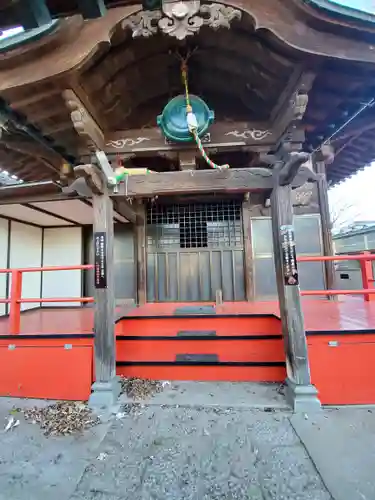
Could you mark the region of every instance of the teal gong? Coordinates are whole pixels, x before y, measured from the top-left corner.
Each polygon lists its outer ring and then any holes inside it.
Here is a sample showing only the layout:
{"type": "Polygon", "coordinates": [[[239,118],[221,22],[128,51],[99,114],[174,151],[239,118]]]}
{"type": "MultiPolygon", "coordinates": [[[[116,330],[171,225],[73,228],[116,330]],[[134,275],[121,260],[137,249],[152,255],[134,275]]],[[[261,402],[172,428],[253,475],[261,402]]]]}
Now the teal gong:
{"type": "MultiPolygon", "coordinates": [[[[188,128],[186,116],[186,99],[184,95],[178,95],[167,103],[161,115],[157,116],[157,124],[161,129],[164,136],[172,142],[181,143],[191,142],[195,140],[188,128]]],[[[207,131],[209,127],[214,121],[214,112],[208,108],[207,104],[200,98],[194,95],[190,95],[190,103],[197,120],[198,126],[197,132],[199,137],[202,137],[207,131]]]]}

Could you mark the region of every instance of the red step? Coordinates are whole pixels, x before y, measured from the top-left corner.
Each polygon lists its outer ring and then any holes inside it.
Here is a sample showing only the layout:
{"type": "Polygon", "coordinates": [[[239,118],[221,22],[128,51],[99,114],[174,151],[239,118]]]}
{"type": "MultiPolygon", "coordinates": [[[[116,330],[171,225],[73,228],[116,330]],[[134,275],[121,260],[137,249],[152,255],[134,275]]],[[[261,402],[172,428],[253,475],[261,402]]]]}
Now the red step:
{"type": "Polygon", "coordinates": [[[155,362],[159,361],[174,362],[178,354],[215,354],[219,358],[221,362],[284,362],[285,358],[282,340],[278,338],[262,340],[241,340],[237,336],[235,340],[222,340],[219,338],[212,340],[194,340],[174,339],[166,340],[162,338],[157,340],[147,340],[147,338],[136,340],[117,339],[117,361],[124,361],[133,362],[146,361],[155,362]]]}
{"type": "Polygon", "coordinates": [[[279,335],[281,331],[280,319],[272,315],[216,315],[214,316],[202,315],[200,316],[188,316],[184,317],[174,316],[161,316],[155,317],[145,316],[122,318],[116,323],[116,335],[123,335],[162,336],[176,336],[177,332],[182,331],[187,331],[212,330],[216,331],[216,335],[248,335],[252,334],[265,335],[279,335]]]}
{"type": "Polygon", "coordinates": [[[256,381],[282,382],[286,377],[285,360],[280,320],[271,314],[247,315],[190,315],[150,316],[125,317],[119,320],[116,325],[117,343],[117,374],[125,376],[133,376],[157,379],[180,380],[256,381]]]}
{"type": "Polygon", "coordinates": [[[285,366],[259,366],[227,365],[205,366],[162,365],[144,365],[137,364],[133,365],[117,365],[117,374],[126,377],[132,377],[147,378],[157,380],[175,380],[198,381],[218,381],[249,382],[283,382],[286,377],[286,373],[285,366]]]}

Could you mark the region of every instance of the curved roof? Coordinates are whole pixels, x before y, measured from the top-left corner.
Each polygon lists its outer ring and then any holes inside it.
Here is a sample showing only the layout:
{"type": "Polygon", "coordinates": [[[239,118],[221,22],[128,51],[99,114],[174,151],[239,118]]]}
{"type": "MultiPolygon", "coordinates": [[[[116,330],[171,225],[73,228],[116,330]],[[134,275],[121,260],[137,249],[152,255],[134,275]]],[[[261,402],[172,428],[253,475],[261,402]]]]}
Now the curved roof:
{"type": "Polygon", "coordinates": [[[373,0],[303,0],[308,4],[312,4],[312,5],[325,10],[331,13],[338,14],[345,17],[354,18],[363,21],[374,23],[375,21],[375,5],[373,0]]]}
{"type": "Polygon", "coordinates": [[[47,35],[51,33],[57,28],[59,21],[56,20],[37,28],[30,30],[18,32],[8,37],[0,38],[0,53],[15,49],[21,46],[38,40],[47,35]]]}
{"type": "MultiPolygon", "coordinates": [[[[244,18],[229,30],[204,30],[187,40],[188,48],[198,48],[190,60],[191,92],[201,95],[216,112],[220,120],[268,122],[274,116],[288,88],[306,71],[314,72],[315,78],[309,96],[309,104],[303,122],[307,138],[305,146],[312,150],[333,133],[375,95],[375,28],[363,25],[360,37],[358,24],[341,23],[311,8],[334,7],[335,0],[311,0],[308,7],[302,0],[227,0],[226,4],[245,10],[244,18]]],[[[174,55],[176,44],[173,38],[159,35],[149,38],[133,39],[130,31],[124,28],[124,19],[139,12],[139,5],[112,8],[103,18],[83,22],[79,15],[62,21],[48,35],[0,55],[0,95],[18,116],[28,121],[54,148],[49,150],[42,143],[30,144],[25,136],[14,136],[0,146],[0,162],[17,164],[13,173],[28,180],[36,180],[34,176],[38,164],[44,171],[40,178],[58,177],[58,160],[56,148],[74,155],[82,148],[82,139],[75,131],[63,95],[64,89],[73,88],[104,132],[154,126],[156,117],[171,96],[181,92],[178,60],[174,55]]],[[[371,106],[335,137],[336,159],[328,169],[328,179],[334,183],[352,174],[375,158],[375,109],[371,106]]],[[[74,2],[46,2],[50,6],[68,6],[74,2]]]]}
{"type": "MultiPolygon", "coordinates": [[[[103,8],[102,2],[92,0],[91,5],[80,7],[76,0],[39,0],[36,10],[44,14],[40,19],[45,19],[46,14],[52,18],[63,17],[81,13],[84,17],[92,18],[99,17],[101,13],[108,9],[120,6],[140,4],[137,0],[104,0],[105,8],[103,8]]],[[[309,5],[325,11],[330,14],[342,16],[368,22],[375,22],[375,12],[373,0],[293,0],[297,3],[309,5]]],[[[8,0],[0,0],[0,17],[1,27],[4,28],[11,26],[16,26],[22,24],[22,11],[16,3],[8,0]]],[[[30,7],[27,8],[28,16],[30,20],[30,7]]]]}

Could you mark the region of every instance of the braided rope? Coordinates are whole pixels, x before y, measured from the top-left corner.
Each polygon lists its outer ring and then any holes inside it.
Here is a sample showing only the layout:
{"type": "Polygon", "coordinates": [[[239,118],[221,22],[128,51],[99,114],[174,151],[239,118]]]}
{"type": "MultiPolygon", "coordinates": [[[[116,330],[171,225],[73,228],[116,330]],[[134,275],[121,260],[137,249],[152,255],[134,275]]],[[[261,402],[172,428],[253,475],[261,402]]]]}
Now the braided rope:
{"type": "MultiPolygon", "coordinates": [[[[188,119],[188,125],[190,133],[192,134],[194,138],[202,157],[211,168],[218,169],[227,169],[231,167],[227,164],[223,165],[219,165],[214,162],[210,159],[205,151],[204,147],[198,135],[197,128],[196,126],[191,126],[188,119]]],[[[185,90],[186,108],[186,112],[187,116],[190,114],[194,116],[192,107],[190,101],[189,91],[188,87],[187,64],[183,59],[181,66],[181,70],[182,78],[185,90]]]]}
{"type": "Polygon", "coordinates": [[[227,164],[223,165],[218,165],[215,163],[209,158],[199,137],[196,130],[193,130],[192,133],[194,137],[201,155],[206,162],[211,168],[218,169],[227,169],[231,167],[227,164]]]}

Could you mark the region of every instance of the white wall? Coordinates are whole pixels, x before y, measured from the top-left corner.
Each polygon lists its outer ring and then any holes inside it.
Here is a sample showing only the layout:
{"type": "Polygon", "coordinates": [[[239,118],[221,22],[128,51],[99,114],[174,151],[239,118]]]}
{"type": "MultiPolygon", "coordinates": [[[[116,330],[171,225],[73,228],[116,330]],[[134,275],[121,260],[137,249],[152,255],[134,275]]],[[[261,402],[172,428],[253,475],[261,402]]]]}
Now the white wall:
{"type": "MultiPolygon", "coordinates": [[[[12,221],[11,224],[10,247],[10,268],[37,267],[41,267],[42,245],[42,229],[38,227],[12,221]]],[[[23,274],[22,289],[22,298],[40,298],[41,286],[41,272],[28,272],[23,274]]],[[[26,310],[31,308],[40,307],[40,302],[33,303],[21,304],[21,310],[26,310]]],[[[9,291],[11,288],[11,276],[9,282],[9,291]]]]}
{"type": "MultiPolygon", "coordinates": [[[[82,245],[83,243],[81,227],[70,227],[68,228],[60,227],[58,228],[45,228],[44,233],[43,256],[43,266],[61,266],[82,265],[82,245]]],[[[82,271],[78,270],[70,270],[68,271],[59,271],[43,272],[42,283],[42,297],[46,298],[63,297],[82,297],[82,271]]],[[[74,302],[66,303],[52,302],[54,303],[42,303],[43,307],[53,306],[54,307],[68,307],[82,305],[74,302]]]]}
{"type": "MultiPolygon", "coordinates": [[[[0,219],[0,268],[7,268],[8,264],[7,260],[8,252],[8,239],[9,225],[8,221],[4,219],[0,219]]],[[[7,298],[7,277],[5,273],[0,275],[0,298],[7,298]]],[[[6,313],[6,304],[0,304],[0,317],[6,313]]]]}

